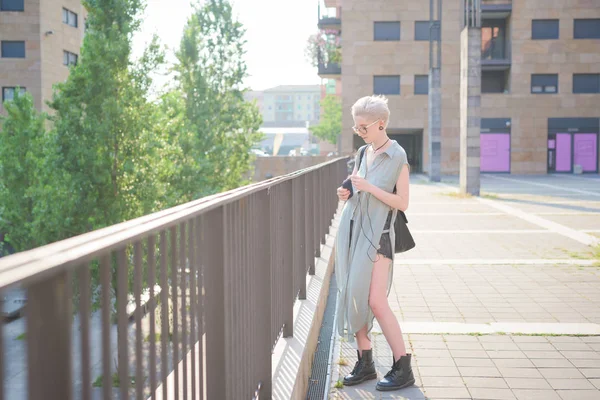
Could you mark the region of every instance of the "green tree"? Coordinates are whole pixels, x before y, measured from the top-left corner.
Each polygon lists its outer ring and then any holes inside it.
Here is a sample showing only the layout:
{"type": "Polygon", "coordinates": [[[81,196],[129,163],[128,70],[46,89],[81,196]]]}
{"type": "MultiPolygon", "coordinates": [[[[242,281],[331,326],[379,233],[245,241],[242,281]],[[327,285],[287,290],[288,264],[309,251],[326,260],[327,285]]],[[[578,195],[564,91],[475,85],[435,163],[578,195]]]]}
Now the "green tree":
{"type": "Polygon", "coordinates": [[[8,115],[3,120],[2,130],[0,132],[0,233],[5,234],[5,241],[11,245],[17,251],[27,250],[43,244],[34,229],[37,224],[35,212],[35,204],[36,196],[40,191],[39,185],[43,185],[44,144],[46,115],[37,112],[34,106],[32,97],[29,93],[21,94],[19,90],[15,90],[14,99],[3,103],[8,115]]]}
{"type": "Polygon", "coordinates": [[[70,178],[66,183],[73,207],[68,216],[68,230],[72,233],[81,233],[117,223],[154,211],[162,205],[156,201],[157,183],[154,161],[159,159],[160,135],[156,131],[156,106],[147,100],[151,83],[150,74],[162,61],[162,53],[155,39],[137,63],[131,61],[131,36],[140,27],[138,18],[142,3],[138,0],[85,0],[84,4],[88,12],[86,33],[78,64],[72,67],[67,81],[57,85],[50,105],[55,112],[53,117],[54,127],[52,134],[57,150],[61,155],[55,168],[66,172],[70,178]]]}
{"type": "Polygon", "coordinates": [[[177,89],[182,100],[177,99],[175,94],[169,97],[173,112],[183,117],[179,134],[179,142],[188,160],[180,170],[179,190],[188,198],[196,198],[237,187],[246,182],[245,176],[252,167],[253,158],[248,151],[263,137],[258,131],[262,121],[258,108],[253,104],[244,101],[243,81],[247,74],[247,69],[243,59],[245,42],[243,26],[233,16],[231,3],[227,0],[209,0],[201,4],[197,4],[185,27],[177,57],[175,68],[177,75],[177,89]]]}
{"type": "Polygon", "coordinates": [[[321,139],[329,142],[335,145],[342,130],[342,107],[340,97],[333,95],[328,95],[320,102],[323,110],[319,124],[309,128],[312,134],[321,139]]]}

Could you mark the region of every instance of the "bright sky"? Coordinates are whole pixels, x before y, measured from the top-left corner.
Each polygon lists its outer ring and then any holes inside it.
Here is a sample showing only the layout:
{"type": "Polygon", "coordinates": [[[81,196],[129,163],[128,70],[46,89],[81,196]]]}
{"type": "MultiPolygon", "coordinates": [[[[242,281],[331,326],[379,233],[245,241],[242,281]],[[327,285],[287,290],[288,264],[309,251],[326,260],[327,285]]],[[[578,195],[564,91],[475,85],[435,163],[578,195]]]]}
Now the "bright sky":
{"type": "MultiPolygon", "coordinates": [[[[320,84],[316,69],[305,60],[304,51],[308,37],[317,31],[317,0],[232,0],[234,11],[246,29],[246,59],[249,76],[245,84],[254,90],[263,90],[277,85],[304,84],[320,84]]],[[[173,51],[179,44],[183,28],[192,9],[190,0],[148,0],[142,29],[134,39],[134,54],[139,55],[154,32],[158,35],[162,44],[169,47],[167,61],[174,61],[173,51]]]]}

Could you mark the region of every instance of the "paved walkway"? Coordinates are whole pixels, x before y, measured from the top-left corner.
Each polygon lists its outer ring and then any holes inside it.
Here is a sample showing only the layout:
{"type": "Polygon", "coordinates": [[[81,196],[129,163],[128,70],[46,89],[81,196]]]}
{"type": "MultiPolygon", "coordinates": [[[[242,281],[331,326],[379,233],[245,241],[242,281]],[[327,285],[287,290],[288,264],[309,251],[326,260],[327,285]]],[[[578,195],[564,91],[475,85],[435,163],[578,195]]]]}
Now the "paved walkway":
{"type": "MultiPolygon", "coordinates": [[[[415,386],[395,392],[381,393],[374,390],[375,380],[350,388],[335,389],[335,382],[352,369],[356,358],[355,350],[347,343],[337,340],[333,356],[334,363],[330,399],[513,399],[568,400],[600,399],[600,251],[593,245],[600,240],[600,177],[484,175],[482,179],[482,198],[463,197],[457,194],[458,178],[445,179],[440,185],[424,182],[421,177],[414,177],[411,188],[411,204],[407,217],[418,247],[397,257],[390,301],[402,327],[407,348],[413,355],[413,368],[417,381],[415,386]]],[[[392,356],[385,339],[376,325],[372,339],[380,379],[391,366],[392,356]]]]}

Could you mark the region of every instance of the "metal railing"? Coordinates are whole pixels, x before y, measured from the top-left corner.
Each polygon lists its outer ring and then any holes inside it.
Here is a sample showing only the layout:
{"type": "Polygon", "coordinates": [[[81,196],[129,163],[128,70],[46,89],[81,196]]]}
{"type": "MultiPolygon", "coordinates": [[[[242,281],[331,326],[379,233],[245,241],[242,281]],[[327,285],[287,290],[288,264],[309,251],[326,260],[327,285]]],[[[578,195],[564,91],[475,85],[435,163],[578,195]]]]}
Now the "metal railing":
{"type": "Polygon", "coordinates": [[[25,396],[31,400],[108,399],[238,399],[272,398],[271,359],[274,346],[280,336],[293,336],[293,306],[295,299],[306,299],[306,273],[314,274],[315,263],[338,204],[335,189],[347,174],[346,158],[339,158],[292,174],[207,197],[183,205],[26,252],[0,259],[0,294],[13,286],[26,290],[28,298],[25,312],[26,326],[23,360],[8,359],[7,351],[13,339],[4,334],[6,321],[0,327],[0,400],[13,398],[7,381],[17,375],[18,365],[25,365],[25,396]]]}

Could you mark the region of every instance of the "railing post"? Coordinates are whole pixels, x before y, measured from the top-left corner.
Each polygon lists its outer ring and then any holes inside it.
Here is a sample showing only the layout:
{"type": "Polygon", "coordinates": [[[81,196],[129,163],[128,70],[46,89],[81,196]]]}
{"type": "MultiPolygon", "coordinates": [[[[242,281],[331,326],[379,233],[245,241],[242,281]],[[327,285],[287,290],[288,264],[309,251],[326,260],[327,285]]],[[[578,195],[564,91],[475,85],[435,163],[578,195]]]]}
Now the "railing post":
{"type": "Polygon", "coordinates": [[[27,324],[27,332],[28,388],[30,400],[60,399],[68,400],[72,399],[71,325],[72,317],[71,288],[70,273],[62,272],[29,287],[28,292],[28,303],[26,308],[27,324]]]}
{"type": "MultiPolygon", "coordinates": [[[[277,209],[282,210],[281,219],[280,230],[274,232],[274,236],[282,235],[282,239],[283,248],[271,250],[276,251],[281,255],[281,265],[275,264],[271,268],[282,268],[283,274],[283,291],[284,295],[282,300],[283,314],[283,337],[291,337],[293,334],[293,311],[294,297],[296,293],[294,289],[294,281],[296,261],[298,252],[294,240],[295,235],[294,233],[297,228],[294,216],[296,212],[294,209],[293,191],[295,179],[280,184],[277,199],[278,205],[277,209]]],[[[271,241],[273,244],[273,234],[271,241]]]]}
{"type": "MultiPolygon", "coordinates": [[[[252,324],[254,328],[250,336],[252,340],[250,346],[255,355],[251,357],[254,367],[251,371],[253,378],[254,390],[261,381],[260,398],[268,399],[272,398],[272,387],[271,376],[272,363],[271,351],[273,343],[271,341],[271,310],[274,306],[271,296],[271,261],[271,237],[281,232],[270,232],[271,220],[269,197],[267,190],[265,189],[252,196],[250,229],[246,233],[249,237],[251,245],[251,255],[250,276],[252,307],[256,311],[252,318],[252,324]]],[[[281,190],[276,200],[280,203],[283,198],[281,190]]],[[[290,253],[286,253],[288,260],[290,253]]],[[[289,311],[293,313],[291,306],[289,311]]]]}
{"type": "Polygon", "coordinates": [[[293,265],[294,277],[294,293],[287,294],[294,299],[297,292],[299,300],[306,299],[306,272],[307,252],[306,248],[307,244],[305,232],[307,223],[305,217],[306,208],[305,183],[306,179],[304,174],[293,179],[292,211],[294,216],[293,227],[293,253],[294,267],[293,265]]]}
{"type": "MultiPolygon", "coordinates": [[[[226,238],[224,234],[225,226],[224,207],[220,207],[209,212],[202,217],[201,238],[201,250],[200,254],[204,279],[204,293],[206,340],[206,387],[207,399],[225,399],[226,383],[227,372],[225,368],[225,356],[226,352],[225,343],[225,301],[226,297],[224,283],[224,242],[226,238]]],[[[201,288],[198,293],[202,293],[201,288]]]]}
{"type": "Polygon", "coordinates": [[[308,267],[308,274],[313,275],[315,274],[314,227],[315,214],[314,205],[314,170],[305,174],[304,175],[305,184],[304,189],[305,206],[304,211],[304,218],[306,226],[305,233],[306,259],[306,263],[305,268],[308,267]]]}

